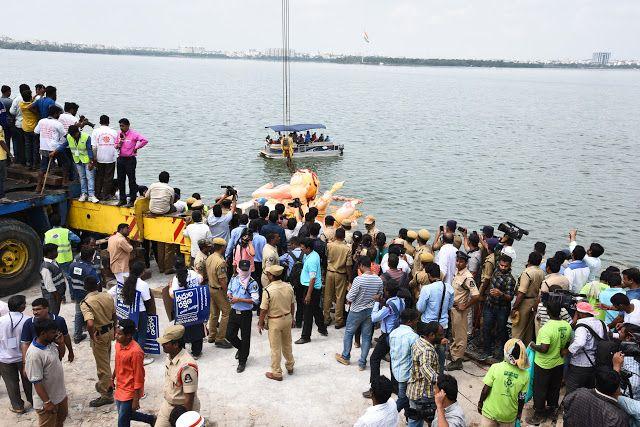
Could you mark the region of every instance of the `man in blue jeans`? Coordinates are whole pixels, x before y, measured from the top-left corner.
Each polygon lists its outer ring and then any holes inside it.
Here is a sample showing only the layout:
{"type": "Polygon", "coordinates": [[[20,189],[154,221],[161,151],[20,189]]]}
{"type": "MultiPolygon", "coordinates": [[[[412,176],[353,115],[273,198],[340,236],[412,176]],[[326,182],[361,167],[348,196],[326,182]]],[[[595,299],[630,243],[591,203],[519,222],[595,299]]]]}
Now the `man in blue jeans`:
{"type": "Polygon", "coordinates": [[[347,317],[346,325],[346,329],[343,341],[343,349],[342,353],[336,353],[335,357],[338,362],[346,365],[350,365],[350,353],[355,332],[360,326],[362,331],[361,346],[361,355],[359,361],[359,368],[362,372],[366,367],[366,361],[370,349],[373,330],[371,315],[374,304],[374,297],[382,295],[383,287],[382,279],[371,271],[371,262],[368,257],[364,256],[359,259],[358,269],[361,274],[355,278],[346,296],[347,301],[352,304],[347,317]]]}
{"type": "MultiPolygon", "coordinates": [[[[502,349],[507,340],[507,322],[511,308],[511,302],[514,296],[516,284],[515,279],[511,273],[511,265],[512,261],[511,257],[503,254],[498,261],[498,265],[491,278],[488,288],[488,297],[485,303],[483,313],[483,328],[484,354],[479,356],[479,360],[483,361],[491,357],[494,349],[502,349]]],[[[497,354],[499,359],[501,359],[501,354],[497,354]]]]}
{"type": "Polygon", "coordinates": [[[155,416],[139,412],[140,400],[143,394],[145,373],[143,364],[144,352],[133,338],[136,331],[135,323],[129,319],[121,319],[115,330],[115,367],[113,371],[111,387],[115,390],[114,396],[118,413],[118,427],[129,427],[132,421],[144,422],[154,427],[156,420],[155,416]]]}

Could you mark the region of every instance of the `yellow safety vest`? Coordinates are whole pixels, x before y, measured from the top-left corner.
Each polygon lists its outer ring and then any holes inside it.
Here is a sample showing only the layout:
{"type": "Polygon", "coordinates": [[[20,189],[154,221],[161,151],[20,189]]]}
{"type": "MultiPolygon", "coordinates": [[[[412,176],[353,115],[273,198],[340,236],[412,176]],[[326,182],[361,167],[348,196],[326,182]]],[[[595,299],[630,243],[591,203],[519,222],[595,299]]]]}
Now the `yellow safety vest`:
{"type": "MultiPolygon", "coordinates": [[[[87,164],[90,160],[88,155],[87,146],[87,142],[89,138],[89,135],[85,133],[81,133],[80,141],[76,141],[71,135],[67,135],[67,139],[69,147],[71,151],[73,159],[75,163],[80,163],[87,164]]],[[[91,147],[88,148],[91,149],[91,147]]]]}
{"type": "Polygon", "coordinates": [[[71,262],[73,260],[73,256],[69,239],[69,231],[68,229],[60,227],[49,229],[45,234],[44,241],[45,244],[50,243],[57,245],[58,255],[56,259],[58,264],[71,262]]]}

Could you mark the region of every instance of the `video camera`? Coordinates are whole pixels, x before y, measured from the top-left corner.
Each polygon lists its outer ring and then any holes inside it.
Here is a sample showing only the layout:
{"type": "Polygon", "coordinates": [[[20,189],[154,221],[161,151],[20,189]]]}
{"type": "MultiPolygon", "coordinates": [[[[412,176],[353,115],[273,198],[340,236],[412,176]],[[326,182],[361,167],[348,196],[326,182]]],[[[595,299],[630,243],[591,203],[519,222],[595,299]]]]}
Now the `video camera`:
{"type": "Polygon", "coordinates": [[[524,235],[528,235],[530,233],[526,230],[521,228],[510,222],[499,223],[498,230],[512,238],[519,241],[524,235]]]}
{"type": "Polygon", "coordinates": [[[222,185],[221,188],[226,189],[226,196],[237,196],[237,190],[232,186],[230,186],[222,185]]]}
{"type": "Polygon", "coordinates": [[[299,198],[294,198],[292,202],[288,203],[288,206],[292,207],[296,209],[301,208],[302,204],[299,198]]]}
{"type": "Polygon", "coordinates": [[[556,301],[560,303],[561,307],[566,309],[570,314],[574,313],[576,309],[576,305],[578,302],[588,299],[585,295],[573,293],[567,290],[560,289],[547,293],[541,293],[541,300],[544,304],[550,301],[556,301]]]}

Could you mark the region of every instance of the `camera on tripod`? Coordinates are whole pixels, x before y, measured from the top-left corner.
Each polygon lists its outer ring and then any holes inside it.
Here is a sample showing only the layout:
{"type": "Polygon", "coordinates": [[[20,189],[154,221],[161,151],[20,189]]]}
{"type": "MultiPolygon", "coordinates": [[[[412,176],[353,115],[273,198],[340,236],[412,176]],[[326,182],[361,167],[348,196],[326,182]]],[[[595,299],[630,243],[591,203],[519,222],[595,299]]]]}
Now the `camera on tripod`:
{"type": "Polygon", "coordinates": [[[530,232],[510,222],[499,223],[498,230],[512,238],[519,241],[524,235],[528,235],[530,232]]]}
{"type": "Polygon", "coordinates": [[[233,196],[237,196],[237,191],[233,186],[229,186],[223,185],[220,187],[226,189],[226,196],[228,197],[233,196]]]}

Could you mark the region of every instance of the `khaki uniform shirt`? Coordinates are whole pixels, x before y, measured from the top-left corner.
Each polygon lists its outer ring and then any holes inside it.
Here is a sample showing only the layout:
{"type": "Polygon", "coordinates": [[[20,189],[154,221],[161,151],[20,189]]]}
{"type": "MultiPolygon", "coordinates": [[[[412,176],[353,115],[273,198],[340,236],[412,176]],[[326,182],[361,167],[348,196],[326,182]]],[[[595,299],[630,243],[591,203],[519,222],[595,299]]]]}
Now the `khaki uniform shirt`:
{"type": "Polygon", "coordinates": [[[278,280],[270,283],[263,291],[262,301],[260,307],[261,310],[267,310],[268,317],[280,317],[289,314],[291,311],[291,306],[295,300],[293,288],[289,283],[278,280]]]}
{"type": "Polygon", "coordinates": [[[495,268],[495,254],[491,253],[486,257],[482,266],[481,279],[481,283],[491,279],[493,272],[495,268]]]}
{"type": "Polygon", "coordinates": [[[116,232],[115,234],[109,237],[107,250],[109,254],[110,269],[114,274],[116,273],[129,272],[129,260],[130,254],[133,250],[133,247],[121,233],[116,232]]]}
{"type": "Polygon", "coordinates": [[[222,288],[221,280],[226,280],[227,276],[226,263],[223,257],[219,253],[215,252],[208,257],[206,261],[206,268],[207,276],[209,280],[209,286],[214,289],[222,288]]]}
{"type": "Polygon", "coordinates": [[[198,252],[194,260],[193,267],[195,271],[203,277],[203,283],[208,283],[206,265],[207,255],[202,252],[203,251],[198,251],[198,252]]]}
{"type": "Polygon", "coordinates": [[[552,273],[547,275],[542,282],[540,286],[540,292],[546,292],[546,293],[550,292],[550,288],[553,286],[560,286],[564,290],[568,290],[570,286],[570,282],[565,276],[558,273],[552,273]]]}
{"type": "Polygon", "coordinates": [[[335,240],[335,233],[336,229],[332,227],[326,227],[321,234],[320,239],[327,243],[329,243],[335,240]]]}
{"type": "Polygon", "coordinates": [[[114,300],[112,296],[105,292],[94,291],[86,295],[80,306],[84,321],[93,320],[95,329],[100,327],[112,324],[115,310],[114,300]]]}
{"type": "Polygon", "coordinates": [[[523,271],[518,280],[518,287],[517,291],[522,293],[528,298],[537,298],[540,292],[540,288],[542,283],[544,279],[544,274],[541,269],[537,266],[529,266],[523,271]]]}
{"type": "Polygon", "coordinates": [[[198,386],[198,370],[196,362],[186,350],[182,349],[173,359],[168,358],[165,364],[164,395],[165,400],[172,405],[182,405],[186,402],[185,393],[196,393],[198,386]]]}
{"type": "Polygon", "coordinates": [[[467,303],[471,297],[479,295],[478,289],[476,285],[472,274],[466,267],[464,270],[456,272],[452,282],[452,286],[454,290],[454,303],[458,305],[467,303]]]}
{"type": "Polygon", "coordinates": [[[430,244],[426,244],[424,245],[420,245],[416,248],[414,254],[411,256],[415,259],[412,268],[412,275],[415,276],[418,272],[423,270],[423,265],[419,258],[422,253],[429,253],[434,254],[430,244]]]}
{"type": "Polygon", "coordinates": [[[405,240],[404,243],[405,253],[411,256],[412,257],[414,257],[416,250],[416,248],[410,243],[405,240]]]}
{"type": "Polygon", "coordinates": [[[262,274],[261,279],[263,283],[267,283],[268,279],[266,275],[266,270],[271,266],[275,265],[279,265],[279,256],[276,248],[269,244],[265,244],[262,254],[263,259],[262,264],[262,274]]]}
{"type": "Polygon", "coordinates": [[[347,268],[353,265],[351,246],[342,241],[335,241],[327,244],[327,271],[345,274],[347,273],[347,268]]]}
{"type": "Polygon", "coordinates": [[[376,238],[379,231],[376,226],[372,229],[366,231],[366,234],[370,235],[372,238],[375,245],[376,238]]]}

